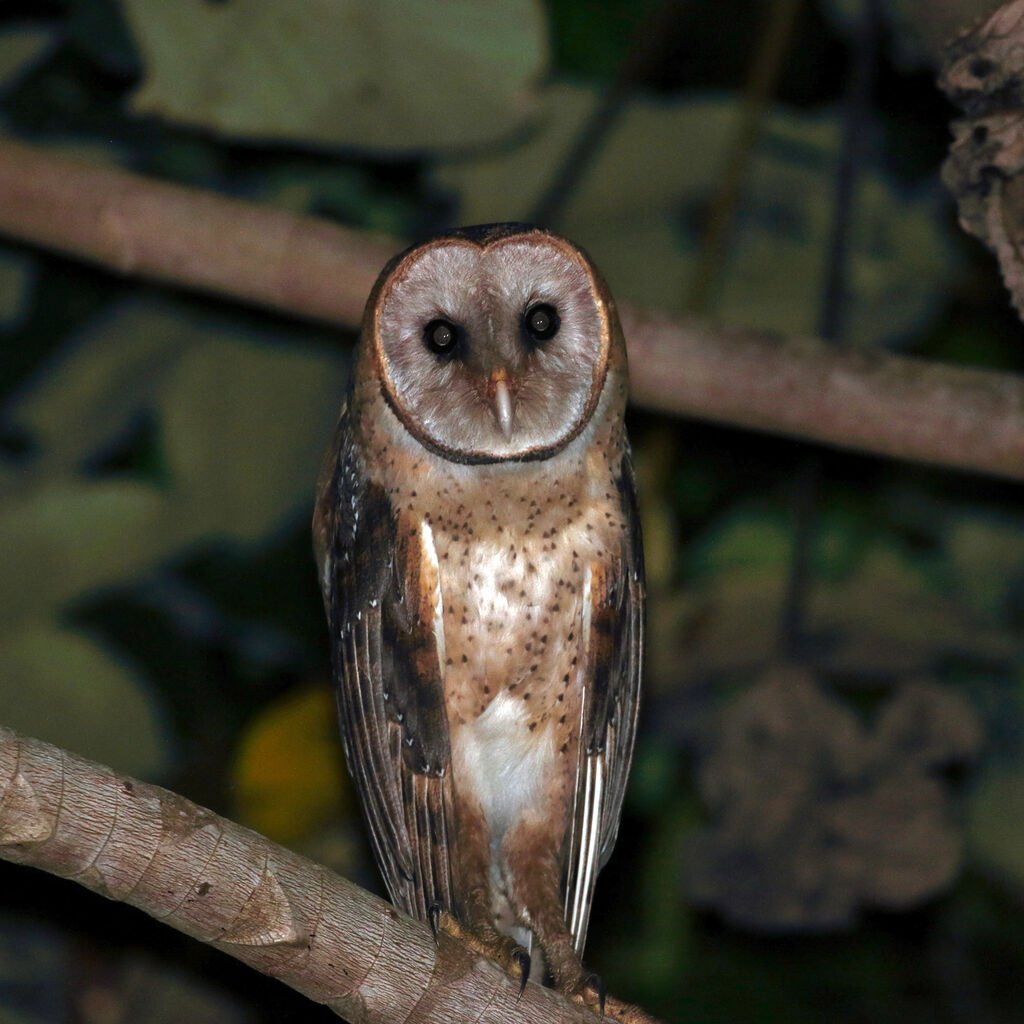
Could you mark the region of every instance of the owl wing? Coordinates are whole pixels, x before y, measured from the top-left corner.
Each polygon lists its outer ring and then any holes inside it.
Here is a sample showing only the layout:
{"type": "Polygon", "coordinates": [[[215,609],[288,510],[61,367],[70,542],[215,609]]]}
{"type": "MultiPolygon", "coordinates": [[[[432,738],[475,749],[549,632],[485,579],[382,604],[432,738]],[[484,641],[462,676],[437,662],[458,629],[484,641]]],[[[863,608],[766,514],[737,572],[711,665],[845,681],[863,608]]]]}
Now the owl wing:
{"type": "Polygon", "coordinates": [[[437,560],[428,523],[414,523],[397,513],[384,490],[366,478],[353,443],[347,416],[343,411],[333,452],[321,474],[313,527],[324,602],[331,631],[333,672],[346,758],[357,789],[376,859],[393,902],[412,915],[424,920],[432,902],[452,909],[452,805],[449,737],[442,682],[443,631],[438,629],[440,600],[437,560]]]}
{"type": "Polygon", "coordinates": [[[566,919],[579,954],[584,948],[596,876],[610,855],[616,839],[637,726],[641,669],[643,660],[645,591],[643,553],[631,458],[627,448],[618,482],[623,529],[620,547],[607,561],[590,566],[584,588],[583,647],[586,653],[586,680],[575,803],[570,837],[565,906],[566,919]]]}

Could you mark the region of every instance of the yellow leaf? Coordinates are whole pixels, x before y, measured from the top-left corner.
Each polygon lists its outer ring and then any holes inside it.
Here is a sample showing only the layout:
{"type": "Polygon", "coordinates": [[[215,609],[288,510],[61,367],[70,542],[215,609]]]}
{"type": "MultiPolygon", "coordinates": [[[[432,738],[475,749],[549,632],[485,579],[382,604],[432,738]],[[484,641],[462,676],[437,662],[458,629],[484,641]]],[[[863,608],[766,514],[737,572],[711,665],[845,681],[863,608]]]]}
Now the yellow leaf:
{"type": "Polygon", "coordinates": [[[340,809],[352,810],[351,790],[338,736],[333,696],[328,686],[310,686],[289,693],[269,706],[258,716],[245,733],[235,763],[236,797],[239,815],[245,823],[276,841],[292,843],[308,836],[337,815],[340,809]]]}

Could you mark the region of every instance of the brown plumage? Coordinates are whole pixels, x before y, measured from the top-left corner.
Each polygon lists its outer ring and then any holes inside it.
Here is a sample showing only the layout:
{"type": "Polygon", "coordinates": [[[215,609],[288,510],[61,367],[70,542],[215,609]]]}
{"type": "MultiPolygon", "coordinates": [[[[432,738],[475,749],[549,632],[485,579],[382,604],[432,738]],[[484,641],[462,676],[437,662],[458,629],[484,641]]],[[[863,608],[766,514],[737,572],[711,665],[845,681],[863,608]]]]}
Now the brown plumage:
{"type": "Polygon", "coordinates": [[[595,878],[614,845],[635,734],[643,634],[643,563],[629,452],[622,419],[628,386],[622,333],[606,286],[583,254],[559,237],[519,224],[461,230],[413,248],[386,266],[369,299],[352,386],[320,483],[313,531],[332,643],[342,734],[381,872],[394,902],[409,913],[459,931],[525,981],[530,964],[521,947],[541,955],[557,988],[593,1004],[598,990],[581,963],[595,878]]]}

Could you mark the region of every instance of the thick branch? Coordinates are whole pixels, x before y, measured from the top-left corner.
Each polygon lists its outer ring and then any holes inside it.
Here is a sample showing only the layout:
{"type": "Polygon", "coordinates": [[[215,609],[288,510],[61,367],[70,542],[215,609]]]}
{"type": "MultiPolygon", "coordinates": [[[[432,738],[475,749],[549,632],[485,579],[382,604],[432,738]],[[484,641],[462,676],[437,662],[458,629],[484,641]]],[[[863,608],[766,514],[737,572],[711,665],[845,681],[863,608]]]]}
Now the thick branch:
{"type": "Polygon", "coordinates": [[[482,1019],[499,1024],[530,1021],[542,1024],[586,1024],[599,1018],[532,983],[517,1002],[518,985],[492,964],[443,934],[436,946],[428,929],[340,876],[169,791],[122,776],[61,749],[0,727],[0,857],[70,878],[107,897],[123,901],[293,987],[351,1022],[404,1022],[420,1024],[482,1019]]]}
{"type": "Polygon", "coordinates": [[[1016,375],[952,366],[880,352],[833,348],[814,338],[780,338],[772,334],[730,329],[695,320],[682,321],[623,310],[623,321],[629,344],[632,396],[639,406],[694,415],[726,423],[907,459],[1024,480],[1024,379],[1016,375]]]}
{"type": "MultiPolygon", "coordinates": [[[[831,351],[813,339],[791,339],[720,329],[700,320],[647,315],[625,308],[622,315],[630,350],[634,399],[648,408],[781,433],[875,453],[1024,479],[1024,379],[1009,374],[960,368],[891,355],[831,351]]],[[[0,142],[0,232],[122,271],[209,291],[355,327],[375,275],[400,243],[304,217],[202,191],[155,182],[121,170],[83,165],[10,140],[0,142]]]]}
{"type": "Polygon", "coordinates": [[[393,240],[335,226],[328,222],[195,189],[163,183],[114,168],[73,161],[9,139],[0,139],[0,233],[76,256],[124,274],[135,274],[308,316],[353,325],[359,324],[367,295],[382,266],[401,246],[393,240]]]}

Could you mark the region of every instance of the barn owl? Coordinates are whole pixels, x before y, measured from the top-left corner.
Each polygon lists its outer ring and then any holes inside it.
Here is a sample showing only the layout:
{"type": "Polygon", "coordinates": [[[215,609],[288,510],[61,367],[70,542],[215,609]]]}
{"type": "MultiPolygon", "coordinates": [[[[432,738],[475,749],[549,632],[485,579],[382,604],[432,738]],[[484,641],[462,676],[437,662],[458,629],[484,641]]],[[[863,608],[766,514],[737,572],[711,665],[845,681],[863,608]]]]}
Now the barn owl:
{"type": "Polygon", "coordinates": [[[582,251],[554,234],[517,223],[460,229],[409,249],[384,268],[368,300],[351,388],[321,474],[314,523],[315,545],[330,632],[342,736],[378,864],[393,901],[408,913],[466,939],[524,986],[530,970],[578,1002],[606,1009],[602,985],[581,963],[596,878],[615,842],[635,737],[643,644],[644,571],[630,452],[623,421],[627,392],[626,350],[614,305],[601,278],[582,251]]]}

